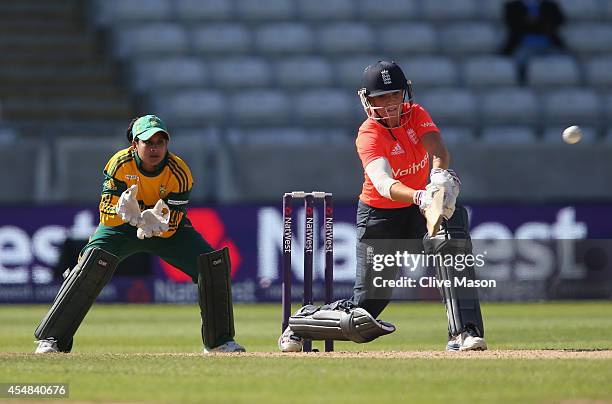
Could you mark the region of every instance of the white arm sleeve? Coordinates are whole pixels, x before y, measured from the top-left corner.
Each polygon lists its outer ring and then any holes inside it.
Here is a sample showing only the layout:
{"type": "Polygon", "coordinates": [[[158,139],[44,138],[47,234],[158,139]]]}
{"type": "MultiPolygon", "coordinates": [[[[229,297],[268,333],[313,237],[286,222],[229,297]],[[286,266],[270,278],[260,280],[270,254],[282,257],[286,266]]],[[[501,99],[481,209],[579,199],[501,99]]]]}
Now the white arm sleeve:
{"type": "Polygon", "coordinates": [[[365,168],[365,170],[379,194],[386,198],[391,199],[390,192],[391,186],[399,181],[392,177],[392,170],[387,159],[383,157],[379,157],[368,164],[365,168]]]}

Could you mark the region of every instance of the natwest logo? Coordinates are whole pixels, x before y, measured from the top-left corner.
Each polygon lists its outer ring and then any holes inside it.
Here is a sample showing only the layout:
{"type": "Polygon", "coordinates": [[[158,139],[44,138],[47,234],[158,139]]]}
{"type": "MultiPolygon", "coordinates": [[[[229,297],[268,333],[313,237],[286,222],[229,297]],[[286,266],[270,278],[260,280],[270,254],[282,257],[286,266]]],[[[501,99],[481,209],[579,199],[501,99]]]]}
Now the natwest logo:
{"type": "MultiPolygon", "coordinates": [[[[198,231],[215,250],[228,246],[230,253],[230,260],[232,268],[232,278],[238,270],[241,264],[241,256],[237,246],[228,236],[226,233],[225,225],[216,211],[209,208],[193,208],[187,210],[188,217],[196,231],[198,231]]],[[[160,259],[161,265],[164,271],[169,278],[177,282],[186,282],[191,281],[190,277],[173,266],[160,259]]]]}
{"type": "Polygon", "coordinates": [[[399,178],[403,177],[407,175],[411,175],[415,174],[420,170],[425,168],[429,159],[428,153],[425,153],[424,158],[418,163],[412,163],[409,167],[404,169],[400,168],[396,169],[392,167],[392,173],[394,178],[399,178]]]}

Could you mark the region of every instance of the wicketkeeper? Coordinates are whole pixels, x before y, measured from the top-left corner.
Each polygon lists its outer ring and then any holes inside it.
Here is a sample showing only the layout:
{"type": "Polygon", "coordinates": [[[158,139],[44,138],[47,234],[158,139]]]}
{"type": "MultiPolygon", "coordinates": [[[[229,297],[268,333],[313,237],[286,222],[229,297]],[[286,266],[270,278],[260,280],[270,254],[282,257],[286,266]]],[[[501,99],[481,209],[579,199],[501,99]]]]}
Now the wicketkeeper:
{"type": "MultiPolygon", "coordinates": [[[[357,92],[368,118],[360,126],[356,142],[357,150],[364,169],[364,181],[357,209],[357,257],[356,279],[352,298],[321,307],[309,305],[301,308],[289,321],[289,326],[279,338],[278,345],[282,352],[302,351],[304,338],[348,340],[364,343],[396,330],[394,325],[376,319],[391,300],[392,289],[375,288],[372,281],[375,276],[369,253],[383,241],[405,240],[404,248],[414,255],[423,253],[444,255],[472,254],[467,214],[464,207],[454,206],[461,187],[459,176],[449,168],[450,157],[437,127],[426,110],[420,105],[413,102],[411,82],[407,80],[401,68],[394,62],[380,61],[364,69],[361,89],[357,92]],[[432,237],[428,236],[424,214],[441,188],[445,189],[444,195],[442,231],[432,237]]],[[[484,339],[484,327],[477,292],[474,288],[455,288],[452,281],[457,275],[474,279],[474,270],[472,266],[459,272],[437,260],[436,275],[439,280],[451,280],[451,286],[440,288],[448,319],[448,351],[487,349],[484,339]]],[[[390,278],[395,279],[396,271],[391,271],[390,278]]]]}
{"type": "Polygon", "coordinates": [[[144,252],[154,254],[189,275],[198,288],[202,322],[201,333],[205,352],[244,352],[245,348],[234,341],[234,327],[230,277],[231,267],[227,248],[215,251],[193,227],[185,212],[193,182],[190,170],[184,161],[168,150],[170,135],[163,121],[155,115],[146,115],[133,120],[128,127],[127,136],[131,146],[116,153],[106,164],[100,206],[100,224],[83,249],[75,267],[66,271],[64,281],[49,311],[35,331],[38,344],[35,353],[71,352],[74,335],[99,293],[111,278],[118,263],[133,253],[144,252]]]}

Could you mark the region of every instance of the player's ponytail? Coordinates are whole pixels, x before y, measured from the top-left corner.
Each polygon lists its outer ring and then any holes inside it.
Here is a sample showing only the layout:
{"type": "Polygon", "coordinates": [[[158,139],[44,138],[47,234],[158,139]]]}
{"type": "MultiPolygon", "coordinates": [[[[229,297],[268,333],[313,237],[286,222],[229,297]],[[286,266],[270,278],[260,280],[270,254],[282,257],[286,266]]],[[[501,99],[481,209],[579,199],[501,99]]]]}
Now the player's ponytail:
{"type": "Polygon", "coordinates": [[[134,118],[129,124],[128,129],[127,127],[126,135],[127,139],[130,144],[133,142],[132,131],[133,126],[135,122],[138,118],[134,118]]]}

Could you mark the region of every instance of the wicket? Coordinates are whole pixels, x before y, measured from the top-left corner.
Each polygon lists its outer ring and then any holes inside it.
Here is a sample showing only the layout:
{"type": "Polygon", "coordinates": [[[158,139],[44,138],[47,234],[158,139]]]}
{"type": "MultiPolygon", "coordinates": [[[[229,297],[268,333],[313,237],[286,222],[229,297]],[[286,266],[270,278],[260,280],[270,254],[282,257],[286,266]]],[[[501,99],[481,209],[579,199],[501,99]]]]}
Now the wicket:
{"type": "MultiPolygon", "coordinates": [[[[304,280],[303,305],[313,304],[313,263],[314,241],[314,217],[315,199],[323,199],[323,208],[325,264],[324,276],[325,284],[325,304],[331,303],[333,299],[333,194],[324,192],[316,191],[308,193],[301,191],[295,191],[283,194],[283,236],[282,285],[282,332],[287,328],[291,311],[292,289],[291,291],[292,227],[293,199],[304,199],[305,217],[304,250],[304,280]]],[[[306,353],[312,350],[312,340],[305,340],[303,349],[306,353]]],[[[333,340],[325,340],[325,352],[333,351],[333,340]]]]}

